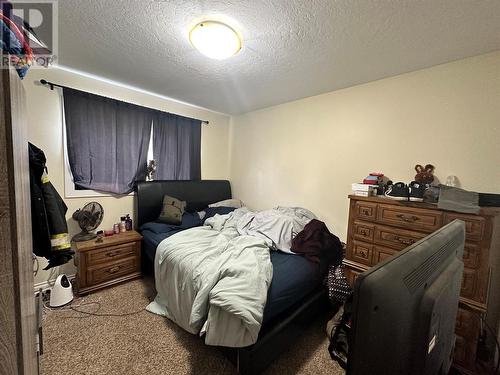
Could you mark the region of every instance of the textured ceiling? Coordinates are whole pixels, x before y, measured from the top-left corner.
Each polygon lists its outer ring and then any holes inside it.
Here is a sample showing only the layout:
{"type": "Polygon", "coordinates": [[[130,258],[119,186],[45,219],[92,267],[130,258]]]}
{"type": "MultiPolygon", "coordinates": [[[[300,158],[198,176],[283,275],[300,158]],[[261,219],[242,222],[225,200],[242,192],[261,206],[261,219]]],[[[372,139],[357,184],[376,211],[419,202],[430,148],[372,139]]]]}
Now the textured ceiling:
{"type": "Polygon", "coordinates": [[[382,78],[500,49],[500,0],[250,0],[246,1],[211,0],[60,0],[59,5],[59,64],[122,82],[193,104],[229,114],[237,114],[382,78]],[[224,61],[210,60],[192,48],[187,37],[190,26],[204,19],[224,20],[243,35],[243,50],[235,56],[224,61]]]}

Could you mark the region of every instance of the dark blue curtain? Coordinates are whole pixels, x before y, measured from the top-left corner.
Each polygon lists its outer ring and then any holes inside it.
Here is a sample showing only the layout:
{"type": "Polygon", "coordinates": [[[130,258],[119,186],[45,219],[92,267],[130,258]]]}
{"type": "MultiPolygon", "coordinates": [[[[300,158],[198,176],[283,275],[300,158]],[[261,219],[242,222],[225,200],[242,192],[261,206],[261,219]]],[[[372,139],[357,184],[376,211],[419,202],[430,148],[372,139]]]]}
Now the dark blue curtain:
{"type": "Polygon", "coordinates": [[[155,179],[162,180],[197,180],[201,179],[201,121],[172,114],[162,112],[157,115],[154,120],[153,131],[153,152],[157,167],[155,177],[155,179]]]}
{"type": "Polygon", "coordinates": [[[64,88],[63,92],[68,154],[69,162],[75,185],[82,188],[120,194],[126,194],[133,191],[136,181],[145,180],[147,152],[149,143],[152,121],[156,111],[147,108],[76,90],[64,88]]]}

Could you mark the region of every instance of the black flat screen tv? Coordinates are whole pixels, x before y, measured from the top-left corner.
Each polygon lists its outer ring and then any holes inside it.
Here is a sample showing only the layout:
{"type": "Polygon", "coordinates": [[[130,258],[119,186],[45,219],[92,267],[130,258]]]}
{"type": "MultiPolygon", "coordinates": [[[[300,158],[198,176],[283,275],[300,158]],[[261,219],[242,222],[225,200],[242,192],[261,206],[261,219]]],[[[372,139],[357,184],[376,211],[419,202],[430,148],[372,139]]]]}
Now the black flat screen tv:
{"type": "Polygon", "coordinates": [[[465,236],[464,222],[456,220],[360,275],[355,282],[352,315],[352,327],[349,343],[349,353],[347,367],[347,375],[393,375],[428,375],[447,374],[452,362],[455,339],[454,333],[463,269],[463,252],[465,236]]]}

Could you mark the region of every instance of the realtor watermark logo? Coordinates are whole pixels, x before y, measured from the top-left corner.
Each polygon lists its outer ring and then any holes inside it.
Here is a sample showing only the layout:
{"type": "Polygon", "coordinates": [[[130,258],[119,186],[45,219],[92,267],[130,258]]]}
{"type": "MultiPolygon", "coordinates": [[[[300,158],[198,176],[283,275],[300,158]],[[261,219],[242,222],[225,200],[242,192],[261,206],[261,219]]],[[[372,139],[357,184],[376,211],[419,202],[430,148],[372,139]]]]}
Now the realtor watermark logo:
{"type": "Polygon", "coordinates": [[[5,67],[9,65],[9,60],[17,68],[23,64],[34,67],[39,66],[47,66],[51,64],[56,60],[58,53],[58,5],[57,0],[14,0],[6,1],[0,0],[1,8],[1,19],[2,23],[0,31],[1,43],[3,52],[1,65],[5,67]]]}

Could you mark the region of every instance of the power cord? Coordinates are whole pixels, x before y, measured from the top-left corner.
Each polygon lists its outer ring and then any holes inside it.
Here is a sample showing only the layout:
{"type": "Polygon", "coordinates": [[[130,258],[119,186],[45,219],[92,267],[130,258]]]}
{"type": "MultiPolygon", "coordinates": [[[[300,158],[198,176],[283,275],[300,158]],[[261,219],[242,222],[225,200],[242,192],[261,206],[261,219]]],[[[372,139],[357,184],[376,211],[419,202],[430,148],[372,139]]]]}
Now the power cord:
{"type": "MultiPolygon", "coordinates": [[[[91,316],[102,317],[121,317],[139,314],[144,311],[147,311],[145,307],[139,310],[128,313],[98,313],[101,309],[102,306],[100,302],[82,302],[75,306],[73,303],[77,301],[72,301],[72,303],[68,305],[63,307],[53,308],[47,305],[47,302],[44,303],[44,308],[49,311],[55,311],[66,312],[71,311],[85,315],[83,316],[63,316],[60,318],[67,319],[79,319],[86,318],[91,316]],[[97,306],[97,309],[94,311],[86,311],[79,309],[87,306],[97,306]]],[[[151,300],[151,296],[149,296],[147,300],[151,300]]]]}
{"type": "Polygon", "coordinates": [[[53,287],[55,283],[56,279],[60,272],[59,271],[59,266],[57,266],[52,268],[51,268],[47,281],[48,285],[51,287],[53,287]],[[54,275],[56,275],[55,279],[54,276],[54,275]],[[57,275],[56,274],[57,272],[57,275]]]}
{"type": "Polygon", "coordinates": [[[495,368],[494,374],[499,374],[500,364],[500,344],[497,337],[495,332],[494,331],[490,326],[482,315],[478,314],[480,318],[483,323],[490,333],[494,339],[495,341],[498,353],[497,364],[495,368]]]}
{"type": "Polygon", "coordinates": [[[104,313],[98,314],[97,311],[99,311],[102,305],[98,302],[88,302],[90,303],[80,305],[76,307],[69,306],[69,309],[78,313],[83,314],[88,316],[107,317],[121,317],[139,314],[140,313],[147,310],[144,308],[133,312],[127,313],[104,313]],[[81,307],[91,305],[93,304],[97,304],[98,305],[98,309],[94,312],[90,312],[79,310],[77,307],[81,307]]]}
{"type": "Polygon", "coordinates": [[[500,363],[500,343],[495,332],[494,331],[487,322],[483,315],[484,314],[479,313],[475,311],[470,311],[479,318],[481,323],[485,326],[490,333],[493,338],[494,338],[496,345],[496,346],[498,353],[497,363],[494,370],[493,374],[497,375],[498,373],[499,375],[500,363]]]}

